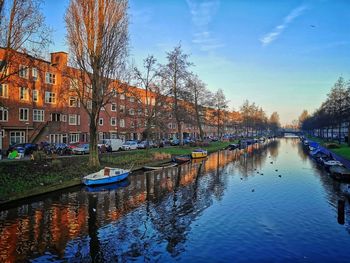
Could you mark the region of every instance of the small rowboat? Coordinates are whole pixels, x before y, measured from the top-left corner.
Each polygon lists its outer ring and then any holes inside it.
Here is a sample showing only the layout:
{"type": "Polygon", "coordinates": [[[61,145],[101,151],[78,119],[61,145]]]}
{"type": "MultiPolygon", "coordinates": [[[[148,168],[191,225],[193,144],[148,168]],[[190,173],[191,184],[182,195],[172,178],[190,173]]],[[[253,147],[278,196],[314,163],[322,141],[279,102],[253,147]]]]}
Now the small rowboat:
{"type": "Polygon", "coordinates": [[[208,154],[206,150],[200,149],[196,149],[198,150],[194,150],[191,154],[192,158],[196,159],[197,158],[202,158],[207,157],[208,154]]]}
{"type": "Polygon", "coordinates": [[[130,172],[130,170],[120,169],[122,168],[117,168],[105,167],[105,168],[95,173],[90,174],[84,177],[82,182],[86,185],[90,186],[95,185],[99,185],[113,183],[120,181],[121,181],[127,178],[130,172]]]}
{"type": "Polygon", "coordinates": [[[177,163],[164,163],[166,164],[162,164],[153,166],[144,166],[143,168],[146,170],[156,170],[165,169],[177,166],[177,163]]]}
{"type": "Polygon", "coordinates": [[[189,155],[180,155],[178,156],[174,156],[172,159],[172,161],[180,164],[188,162],[191,160],[191,156],[189,155]]]}

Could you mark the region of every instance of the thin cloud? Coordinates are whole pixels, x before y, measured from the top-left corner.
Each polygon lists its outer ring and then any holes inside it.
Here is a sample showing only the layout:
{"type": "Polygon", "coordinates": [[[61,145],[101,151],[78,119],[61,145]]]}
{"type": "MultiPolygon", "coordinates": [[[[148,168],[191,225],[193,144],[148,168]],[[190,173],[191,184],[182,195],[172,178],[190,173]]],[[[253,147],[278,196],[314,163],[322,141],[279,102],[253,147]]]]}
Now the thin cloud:
{"type": "Polygon", "coordinates": [[[277,39],[286,29],[289,25],[291,23],[298,17],[302,15],[307,8],[307,6],[303,5],[300,6],[294,9],[284,18],[283,23],[277,26],[270,32],[264,35],[260,40],[260,41],[264,47],[268,45],[277,39]]]}
{"type": "Polygon", "coordinates": [[[225,46],[220,41],[220,40],[212,36],[212,34],[208,28],[213,19],[216,14],[220,4],[220,0],[203,0],[205,1],[197,0],[186,0],[191,14],[192,21],[196,31],[193,36],[192,43],[199,46],[200,50],[204,51],[208,51],[216,49],[225,46]]]}

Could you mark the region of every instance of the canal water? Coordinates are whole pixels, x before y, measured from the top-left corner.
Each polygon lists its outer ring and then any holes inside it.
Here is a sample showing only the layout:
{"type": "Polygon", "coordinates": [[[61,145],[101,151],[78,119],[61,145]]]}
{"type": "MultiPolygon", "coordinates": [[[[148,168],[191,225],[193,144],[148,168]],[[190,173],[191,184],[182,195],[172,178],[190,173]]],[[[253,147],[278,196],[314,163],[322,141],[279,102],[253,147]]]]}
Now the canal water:
{"type": "Polygon", "coordinates": [[[327,173],[310,159],[303,150],[298,139],[279,139],[248,147],[246,150],[226,151],[212,154],[205,160],[161,171],[133,174],[125,183],[99,188],[78,187],[29,200],[0,211],[0,262],[65,262],[168,261],[201,262],[350,262],[349,248],[350,244],[350,210],[348,198],[340,191],[344,185],[331,179],[327,173]],[[338,205],[339,200],[345,200],[345,206],[338,205]]]}

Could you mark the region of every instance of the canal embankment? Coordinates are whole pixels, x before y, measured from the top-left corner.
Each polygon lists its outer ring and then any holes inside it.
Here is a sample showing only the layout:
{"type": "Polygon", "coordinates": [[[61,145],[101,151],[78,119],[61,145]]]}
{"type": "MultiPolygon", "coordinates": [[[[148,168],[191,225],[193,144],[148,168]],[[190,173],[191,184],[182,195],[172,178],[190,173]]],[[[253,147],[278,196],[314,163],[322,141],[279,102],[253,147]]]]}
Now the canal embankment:
{"type": "Polygon", "coordinates": [[[336,141],[329,141],[316,137],[311,136],[307,136],[307,138],[309,141],[313,141],[317,143],[322,147],[326,149],[334,155],[338,157],[338,158],[350,163],[350,147],[348,144],[342,143],[340,144],[336,141]]]}
{"type": "MultiPolygon", "coordinates": [[[[69,187],[80,185],[82,178],[86,175],[97,171],[106,166],[111,166],[129,169],[133,171],[140,170],[143,166],[152,164],[168,162],[171,160],[171,156],[176,155],[189,154],[197,147],[183,146],[154,149],[112,153],[100,155],[100,167],[94,168],[89,166],[89,156],[77,156],[46,158],[48,157],[37,158],[33,160],[25,160],[0,162],[0,204],[3,204],[26,198],[59,190],[69,187]]],[[[211,153],[223,149],[233,142],[213,142],[209,144],[201,147],[211,153]]]]}

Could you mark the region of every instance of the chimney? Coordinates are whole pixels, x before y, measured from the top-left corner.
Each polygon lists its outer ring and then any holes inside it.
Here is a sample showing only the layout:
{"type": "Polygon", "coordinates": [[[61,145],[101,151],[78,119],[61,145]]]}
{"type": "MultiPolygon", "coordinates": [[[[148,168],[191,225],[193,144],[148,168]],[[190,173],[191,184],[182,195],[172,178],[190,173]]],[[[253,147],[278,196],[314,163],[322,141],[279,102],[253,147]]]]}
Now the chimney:
{"type": "Polygon", "coordinates": [[[51,53],[51,65],[54,66],[59,67],[57,68],[61,69],[67,66],[68,60],[68,53],[64,52],[60,51],[62,52],[57,52],[51,53]]]}

